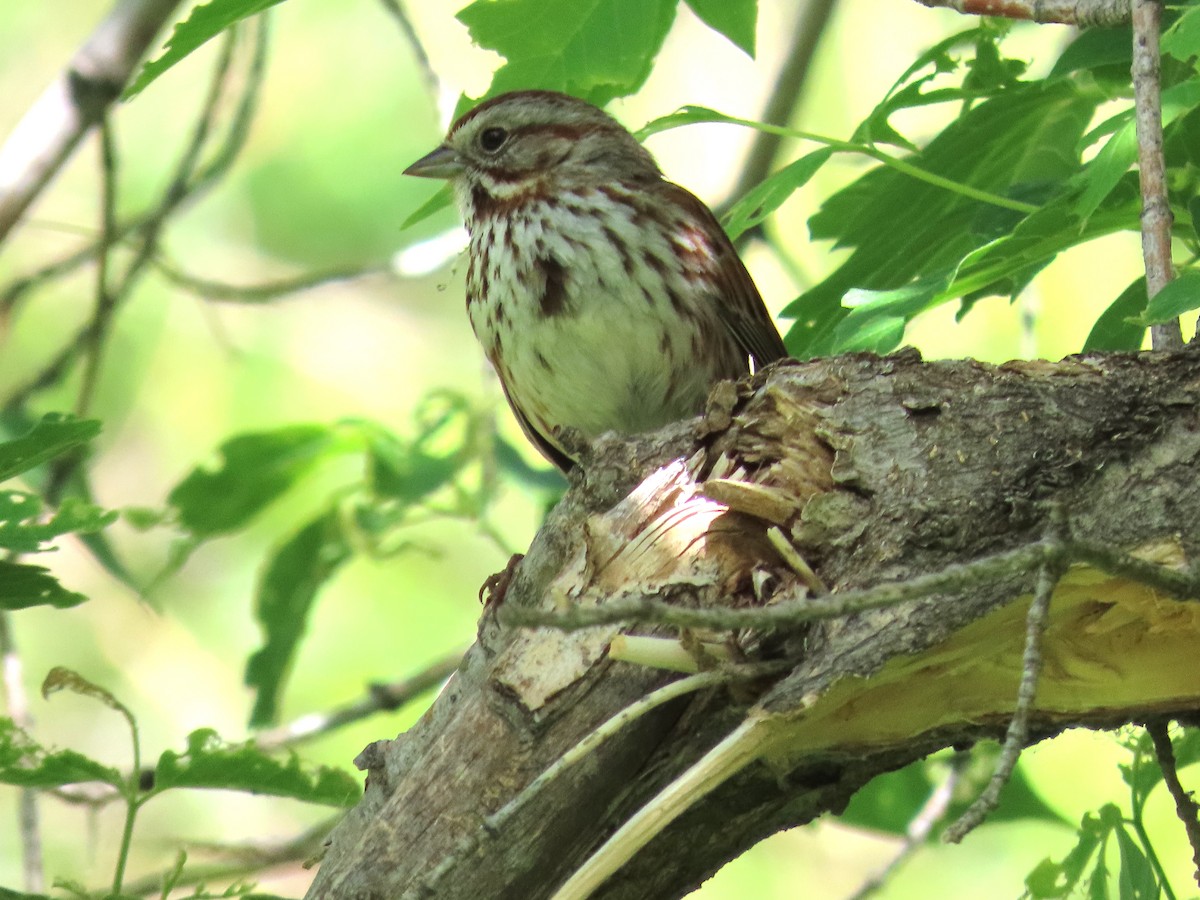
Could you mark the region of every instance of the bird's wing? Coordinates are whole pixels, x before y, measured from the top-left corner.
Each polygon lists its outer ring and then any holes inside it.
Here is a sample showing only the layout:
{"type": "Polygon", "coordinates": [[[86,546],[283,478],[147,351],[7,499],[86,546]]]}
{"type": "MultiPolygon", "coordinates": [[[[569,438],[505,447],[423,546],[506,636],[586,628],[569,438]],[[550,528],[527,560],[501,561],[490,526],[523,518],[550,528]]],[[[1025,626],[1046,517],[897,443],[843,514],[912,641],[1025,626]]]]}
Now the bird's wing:
{"type": "Polygon", "coordinates": [[[705,204],[684,188],[664,181],[664,189],[669,192],[669,201],[687,209],[697,222],[702,223],[709,249],[710,277],[719,294],[719,312],[722,320],[758,368],[788,356],[786,348],[753,280],[718,220],[705,204]]]}

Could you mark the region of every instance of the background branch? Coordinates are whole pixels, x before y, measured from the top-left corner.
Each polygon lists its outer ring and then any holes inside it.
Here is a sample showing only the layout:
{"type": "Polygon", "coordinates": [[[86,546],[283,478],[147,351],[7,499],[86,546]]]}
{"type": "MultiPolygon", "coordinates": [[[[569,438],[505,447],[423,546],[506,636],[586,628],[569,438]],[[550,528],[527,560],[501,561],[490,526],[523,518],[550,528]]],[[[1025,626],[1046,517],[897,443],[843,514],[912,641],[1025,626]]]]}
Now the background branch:
{"type": "Polygon", "coordinates": [[[50,85],[0,148],[0,244],[36,197],[69,158],[83,136],[100,121],[108,107],[116,100],[151,42],[178,6],[181,0],[119,0],[71,61],[67,69],[50,85]]]}

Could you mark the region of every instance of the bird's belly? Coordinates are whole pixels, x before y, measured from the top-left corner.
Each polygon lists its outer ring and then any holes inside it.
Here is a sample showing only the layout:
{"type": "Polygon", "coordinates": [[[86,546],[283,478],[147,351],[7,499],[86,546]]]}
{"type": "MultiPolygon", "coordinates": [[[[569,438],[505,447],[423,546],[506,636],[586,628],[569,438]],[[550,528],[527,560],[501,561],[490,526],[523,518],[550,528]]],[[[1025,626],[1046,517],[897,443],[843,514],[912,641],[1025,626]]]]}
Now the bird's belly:
{"type": "MultiPolygon", "coordinates": [[[[498,337],[504,342],[499,354],[491,354],[511,398],[536,427],[550,435],[555,426],[573,427],[591,440],[607,430],[630,434],[648,431],[701,412],[710,387],[720,379],[739,375],[747,369],[743,356],[739,371],[736,348],[699,359],[693,350],[699,343],[694,322],[672,319],[672,332],[667,338],[664,323],[641,303],[636,307],[613,298],[603,298],[582,310],[551,317],[540,316],[535,310],[513,309],[507,316],[512,328],[498,337]]],[[[493,335],[478,334],[486,348],[495,344],[493,335]]]]}

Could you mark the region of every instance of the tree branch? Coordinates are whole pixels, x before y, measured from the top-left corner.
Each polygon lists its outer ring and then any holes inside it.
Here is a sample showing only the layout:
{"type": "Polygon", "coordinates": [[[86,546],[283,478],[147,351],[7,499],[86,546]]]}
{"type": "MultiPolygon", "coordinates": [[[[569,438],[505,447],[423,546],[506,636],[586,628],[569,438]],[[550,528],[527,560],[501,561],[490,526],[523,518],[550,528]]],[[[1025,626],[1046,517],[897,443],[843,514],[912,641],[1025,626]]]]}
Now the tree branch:
{"type": "Polygon", "coordinates": [[[0,244],[36,197],[67,160],[84,135],[99,122],[108,108],[117,98],[152,40],[179,5],[179,0],[118,0],[64,71],[29,110],[0,149],[0,244]]]}
{"type": "MultiPolygon", "coordinates": [[[[1148,299],[1152,298],[1173,279],[1171,231],[1174,222],[1167,191],[1162,125],[1159,38],[1162,8],[1160,0],[1130,0],[1133,26],[1132,79],[1135,98],[1135,118],[1138,150],[1139,178],[1142,196],[1141,233],[1148,299]]],[[[1153,349],[1169,350],[1181,348],[1183,344],[1178,320],[1151,325],[1153,349]]]]}
{"type": "Polygon", "coordinates": [[[1076,25],[1083,28],[1092,27],[1111,27],[1128,23],[1130,12],[1126,0],[917,0],[920,4],[933,8],[948,8],[964,14],[999,17],[1032,21],[1040,23],[1076,25]]]}
{"type": "MultiPolygon", "coordinates": [[[[357,760],[369,773],[366,795],[338,828],[309,896],[330,900],[366,896],[540,900],[552,896],[634,900],[681,897],[726,860],[771,833],[840,809],[870,779],[942,748],[999,738],[1017,725],[1020,745],[1079,725],[1106,727],[1200,707],[1200,689],[1183,661],[1200,652],[1200,637],[1190,603],[1171,601],[1161,587],[1192,591],[1181,549],[1196,537],[1200,353],[1105,355],[992,367],[972,362],[923,363],[911,352],[882,359],[861,355],[773,366],[740,391],[717,394],[703,418],[633,440],[604,439],[513,575],[503,601],[486,609],[476,644],[426,717],[403,737],[370,745],[357,760]],[[680,696],[649,709],[645,700],[678,676],[614,660],[606,653],[620,626],[509,628],[504,623],[530,609],[552,612],[672,599],[688,614],[757,612],[827,602],[807,585],[828,585],[828,602],[915,582],[924,592],[882,597],[842,617],[762,629],[730,618],[731,635],[685,630],[684,647],[723,639],[731,658],[783,666],[787,673],[680,696]],[[1025,597],[1049,599],[1040,679],[1032,663],[1041,604],[1027,622],[1025,597]],[[1048,598],[1050,579],[1070,543],[1080,549],[1048,598]],[[647,710],[619,731],[600,727],[626,709],[647,710]],[[1051,527],[1055,507],[1069,515],[1070,540],[1051,527]],[[796,555],[769,538],[778,528],[796,555]],[[1016,697],[1026,725],[1011,721],[1016,697]],[[1030,533],[1051,536],[1030,546],[1030,533]]],[[[659,625],[649,631],[667,637],[679,627],[659,625]]]]}

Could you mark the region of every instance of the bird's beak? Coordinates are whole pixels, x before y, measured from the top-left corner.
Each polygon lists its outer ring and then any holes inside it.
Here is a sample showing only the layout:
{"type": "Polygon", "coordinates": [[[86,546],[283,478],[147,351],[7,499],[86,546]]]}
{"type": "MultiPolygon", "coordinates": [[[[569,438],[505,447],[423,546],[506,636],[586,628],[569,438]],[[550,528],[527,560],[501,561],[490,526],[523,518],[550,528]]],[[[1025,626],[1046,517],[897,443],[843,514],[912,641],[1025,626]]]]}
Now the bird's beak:
{"type": "Polygon", "coordinates": [[[404,170],[403,174],[413,176],[430,178],[451,179],[461,174],[464,170],[464,165],[456,151],[450,146],[444,144],[412,164],[404,170]]]}

